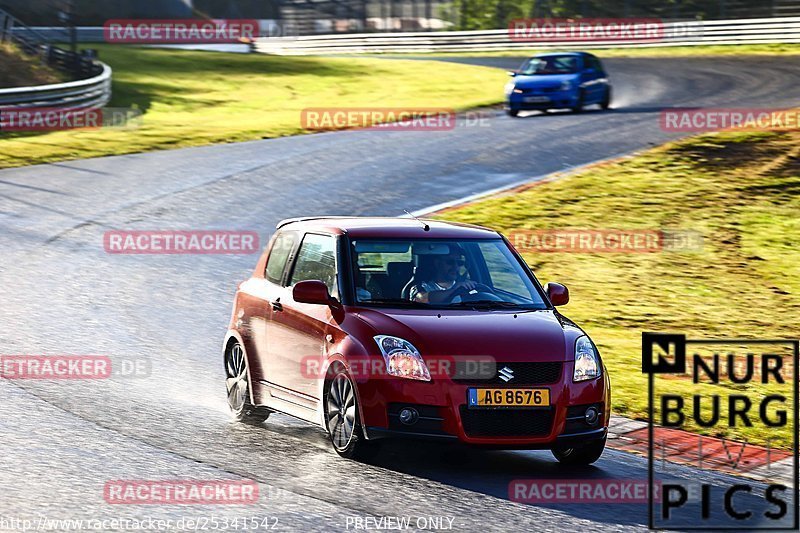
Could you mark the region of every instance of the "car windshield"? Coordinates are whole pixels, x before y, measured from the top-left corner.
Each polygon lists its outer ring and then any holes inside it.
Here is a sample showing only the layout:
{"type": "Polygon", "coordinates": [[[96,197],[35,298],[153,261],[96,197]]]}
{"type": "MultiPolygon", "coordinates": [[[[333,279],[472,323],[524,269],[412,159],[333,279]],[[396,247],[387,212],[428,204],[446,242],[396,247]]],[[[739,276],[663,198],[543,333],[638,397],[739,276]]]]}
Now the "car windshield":
{"type": "Polygon", "coordinates": [[[519,70],[519,74],[526,75],[570,74],[578,72],[577,57],[573,56],[549,56],[545,57],[535,57],[528,60],[519,70]]]}
{"type": "Polygon", "coordinates": [[[358,239],[351,242],[351,250],[355,284],[355,298],[358,305],[384,307],[491,309],[546,309],[547,305],[533,281],[502,239],[466,240],[439,240],[358,239]]]}

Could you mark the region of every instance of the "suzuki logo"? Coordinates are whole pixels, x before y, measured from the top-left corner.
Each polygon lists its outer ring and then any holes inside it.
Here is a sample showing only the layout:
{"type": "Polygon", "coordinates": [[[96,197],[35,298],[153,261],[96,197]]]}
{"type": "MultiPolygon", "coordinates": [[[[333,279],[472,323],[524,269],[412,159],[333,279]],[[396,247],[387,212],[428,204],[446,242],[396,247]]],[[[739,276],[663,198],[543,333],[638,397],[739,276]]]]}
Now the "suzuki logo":
{"type": "Polygon", "coordinates": [[[514,375],[513,370],[507,367],[503,367],[498,373],[500,378],[501,379],[506,382],[508,382],[514,378],[514,375]]]}

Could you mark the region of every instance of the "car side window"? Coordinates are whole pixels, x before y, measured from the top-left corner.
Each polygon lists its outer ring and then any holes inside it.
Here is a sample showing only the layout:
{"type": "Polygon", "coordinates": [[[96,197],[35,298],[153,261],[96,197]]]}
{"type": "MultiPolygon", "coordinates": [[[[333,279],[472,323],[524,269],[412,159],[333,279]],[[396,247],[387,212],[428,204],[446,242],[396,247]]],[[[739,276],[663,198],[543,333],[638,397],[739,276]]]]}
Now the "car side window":
{"type": "Polygon", "coordinates": [[[290,286],[298,282],[309,280],[319,280],[326,284],[331,295],[338,298],[336,267],[336,241],[333,236],[329,236],[309,233],[303,239],[290,280],[290,286]]]}
{"type": "Polygon", "coordinates": [[[599,72],[604,73],[605,71],[601,61],[597,58],[595,56],[594,60],[596,64],[596,67],[599,72]]]}
{"type": "Polygon", "coordinates": [[[265,271],[265,277],[270,281],[277,284],[281,283],[284,270],[288,259],[296,241],[296,232],[283,232],[278,235],[275,240],[270,252],[265,271]]]}

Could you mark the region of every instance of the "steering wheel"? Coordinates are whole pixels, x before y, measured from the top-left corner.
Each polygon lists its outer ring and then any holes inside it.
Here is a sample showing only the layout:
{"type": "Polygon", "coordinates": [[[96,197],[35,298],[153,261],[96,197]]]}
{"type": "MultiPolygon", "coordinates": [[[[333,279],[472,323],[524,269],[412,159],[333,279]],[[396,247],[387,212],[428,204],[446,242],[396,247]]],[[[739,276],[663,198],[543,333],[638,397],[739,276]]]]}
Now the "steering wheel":
{"type": "Polygon", "coordinates": [[[490,287],[481,283],[476,283],[475,288],[471,291],[468,291],[462,287],[458,290],[451,293],[449,297],[443,300],[442,303],[451,303],[456,296],[461,296],[462,301],[468,301],[472,299],[500,299],[494,294],[494,290],[490,287]],[[473,295],[472,291],[477,291],[473,295]]]}

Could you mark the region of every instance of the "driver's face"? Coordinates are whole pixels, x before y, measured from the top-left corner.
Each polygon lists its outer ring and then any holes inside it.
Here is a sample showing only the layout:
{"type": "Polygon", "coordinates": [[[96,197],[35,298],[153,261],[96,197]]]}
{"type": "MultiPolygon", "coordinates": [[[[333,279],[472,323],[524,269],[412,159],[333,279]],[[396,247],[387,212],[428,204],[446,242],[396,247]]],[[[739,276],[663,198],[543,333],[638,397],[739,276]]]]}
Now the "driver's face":
{"type": "Polygon", "coordinates": [[[438,276],[439,276],[440,280],[448,280],[455,281],[458,277],[465,264],[464,257],[458,254],[451,254],[441,258],[437,258],[435,262],[438,276]]]}

